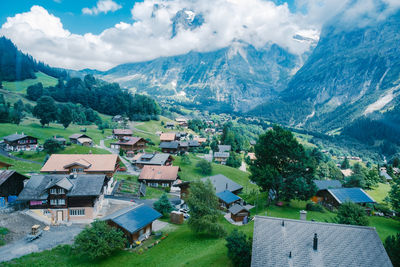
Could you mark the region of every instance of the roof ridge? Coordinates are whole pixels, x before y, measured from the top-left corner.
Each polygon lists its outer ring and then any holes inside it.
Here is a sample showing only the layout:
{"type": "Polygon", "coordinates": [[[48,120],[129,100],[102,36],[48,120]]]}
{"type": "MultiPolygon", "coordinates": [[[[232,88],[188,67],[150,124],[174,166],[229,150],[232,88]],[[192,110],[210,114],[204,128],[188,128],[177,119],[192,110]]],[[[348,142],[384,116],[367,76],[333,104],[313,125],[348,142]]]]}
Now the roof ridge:
{"type": "Polygon", "coordinates": [[[280,221],[284,220],[287,221],[291,221],[299,223],[315,224],[319,224],[326,225],[344,227],[348,228],[352,228],[363,229],[372,230],[376,231],[376,227],[366,226],[350,225],[346,224],[330,223],[326,222],[310,221],[293,219],[285,218],[274,217],[266,216],[256,215],[253,217],[257,218],[262,219],[264,220],[269,219],[280,221]]]}

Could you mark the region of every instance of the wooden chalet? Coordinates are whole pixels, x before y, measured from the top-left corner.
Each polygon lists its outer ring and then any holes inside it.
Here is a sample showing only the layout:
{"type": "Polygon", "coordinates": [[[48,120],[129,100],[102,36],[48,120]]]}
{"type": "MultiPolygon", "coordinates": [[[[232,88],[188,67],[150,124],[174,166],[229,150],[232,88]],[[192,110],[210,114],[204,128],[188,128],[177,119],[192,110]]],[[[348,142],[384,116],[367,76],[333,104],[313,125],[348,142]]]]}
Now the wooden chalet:
{"type": "Polygon", "coordinates": [[[102,219],[102,220],[107,222],[111,226],[120,229],[124,234],[127,238],[130,244],[133,244],[138,241],[142,241],[147,239],[151,235],[152,229],[152,223],[163,215],[159,213],[159,212],[150,207],[149,207],[142,204],[138,205],[134,205],[120,210],[102,219]]]}
{"type": "Polygon", "coordinates": [[[179,166],[150,166],[146,165],[148,166],[144,166],[139,176],[138,181],[144,183],[148,186],[155,187],[171,187],[176,181],[179,177],[178,173],[180,170],[179,166]]]}
{"type": "Polygon", "coordinates": [[[160,142],[171,142],[176,141],[177,138],[175,133],[161,133],[160,138],[160,142]]]}
{"type": "Polygon", "coordinates": [[[35,137],[30,136],[23,133],[21,134],[15,133],[17,134],[14,134],[3,137],[4,143],[4,147],[6,151],[27,151],[34,150],[37,148],[38,144],[38,139],[35,137]]]}
{"type": "Polygon", "coordinates": [[[18,201],[27,203],[29,209],[40,210],[43,215],[48,217],[51,221],[56,223],[74,221],[92,221],[97,215],[102,206],[102,202],[104,197],[104,192],[107,186],[107,177],[103,174],[92,175],[82,174],[71,174],[67,175],[63,174],[51,174],[49,175],[34,175],[30,178],[22,191],[18,197],[18,201]]]}
{"type": "Polygon", "coordinates": [[[179,152],[179,143],[178,141],[174,141],[172,142],[161,142],[159,146],[162,152],[164,153],[175,154],[179,152]]]}
{"type": "Polygon", "coordinates": [[[221,163],[219,164],[225,165],[230,155],[229,152],[214,152],[214,161],[217,163],[221,163]]]}
{"type": "Polygon", "coordinates": [[[230,216],[231,214],[231,219],[236,222],[243,222],[244,218],[247,217],[247,219],[250,215],[250,211],[245,207],[239,204],[235,204],[229,208],[230,216]]]}
{"type": "Polygon", "coordinates": [[[77,133],[79,134],[74,134],[70,136],[69,137],[70,142],[73,144],[75,144],[83,146],[93,146],[93,142],[92,138],[91,138],[85,134],[83,134],[77,133]]]}
{"type": "Polygon", "coordinates": [[[140,137],[125,136],[120,140],[111,144],[111,148],[116,149],[122,150],[127,152],[130,151],[134,152],[143,151],[146,149],[148,141],[140,137]]]}
{"type": "Polygon", "coordinates": [[[54,136],[54,138],[52,138],[60,144],[60,145],[65,146],[67,141],[66,140],[65,138],[61,137],[54,136]]]}
{"type": "Polygon", "coordinates": [[[23,189],[24,187],[24,181],[28,179],[30,179],[29,178],[13,170],[0,170],[0,197],[4,197],[5,201],[6,200],[11,196],[18,196],[23,189]]]}
{"type": "Polygon", "coordinates": [[[196,141],[200,144],[201,146],[202,144],[207,142],[207,138],[204,138],[199,137],[192,139],[196,141]]]}
{"type": "Polygon", "coordinates": [[[188,120],[185,118],[176,118],[175,120],[178,124],[180,126],[184,128],[187,128],[188,126],[188,120]]]}
{"type": "Polygon", "coordinates": [[[147,165],[152,166],[168,166],[172,165],[172,161],[175,159],[169,154],[163,153],[139,153],[131,160],[132,164],[141,169],[145,166],[147,165]]]}
{"type": "Polygon", "coordinates": [[[125,136],[126,137],[131,137],[133,135],[133,131],[129,129],[113,129],[112,133],[114,138],[118,139],[119,140],[123,140],[125,136]]]}
{"type": "Polygon", "coordinates": [[[221,208],[226,208],[228,209],[235,204],[236,204],[240,203],[242,199],[238,196],[234,194],[230,191],[229,190],[225,190],[216,194],[219,200],[219,201],[221,208]]]}

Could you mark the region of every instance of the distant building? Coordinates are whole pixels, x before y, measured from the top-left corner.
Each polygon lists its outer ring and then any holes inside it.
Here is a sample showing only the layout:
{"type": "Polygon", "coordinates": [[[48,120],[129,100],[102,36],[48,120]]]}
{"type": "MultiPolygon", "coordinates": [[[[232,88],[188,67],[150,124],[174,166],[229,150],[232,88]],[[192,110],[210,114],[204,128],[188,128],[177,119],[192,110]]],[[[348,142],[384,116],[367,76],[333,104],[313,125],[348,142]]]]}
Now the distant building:
{"type": "Polygon", "coordinates": [[[69,139],[72,144],[76,144],[84,146],[93,146],[93,142],[92,138],[91,138],[85,134],[74,134],[70,136],[69,135],[69,139]]]}
{"type": "Polygon", "coordinates": [[[250,216],[250,211],[245,207],[239,204],[235,204],[229,208],[229,211],[231,215],[231,219],[236,222],[243,222],[244,218],[250,216]]]}
{"type": "Polygon", "coordinates": [[[201,179],[202,182],[206,182],[209,179],[212,184],[217,194],[218,193],[227,190],[235,194],[239,194],[242,191],[243,187],[225,176],[221,174],[220,174],[208,177],[206,177],[201,179]]]}
{"type": "Polygon", "coordinates": [[[170,129],[174,129],[175,125],[173,122],[168,122],[165,124],[165,128],[170,129]]]}
{"type": "Polygon", "coordinates": [[[219,200],[220,205],[222,208],[226,208],[228,209],[235,204],[241,202],[241,198],[230,191],[228,190],[224,190],[224,191],[216,193],[217,196],[219,200]]]}
{"type": "Polygon", "coordinates": [[[133,135],[133,131],[129,129],[113,129],[113,132],[112,133],[114,138],[121,140],[125,137],[131,137],[133,135]]]}
{"type": "Polygon", "coordinates": [[[54,138],[52,138],[60,144],[60,145],[65,146],[66,144],[66,139],[62,137],[60,137],[54,136],[54,138]]]}
{"type": "Polygon", "coordinates": [[[253,237],[251,267],[276,266],[289,266],[298,267],[302,266],[319,267],[331,267],[344,266],[349,267],[370,266],[391,267],[393,266],[374,227],[369,227],[307,221],[267,217],[259,216],[255,216],[253,237]]]}
{"type": "Polygon", "coordinates": [[[214,152],[214,160],[217,164],[218,163],[225,165],[227,160],[228,159],[230,155],[229,152],[214,152]]]}
{"type": "Polygon", "coordinates": [[[147,146],[145,145],[149,142],[148,141],[140,137],[124,136],[126,137],[122,137],[119,141],[111,143],[110,145],[112,149],[117,149],[122,150],[126,152],[130,151],[133,152],[144,151],[144,150],[147,146]]]}
{"type": "Polygon", "coordinates": [[[320,202],[325,206],[332,207],[338,207],[342,204],[346,202],[351,202],[365,206],[365,204],[374,203],[376,202],[362,189],[360,188],[331,188],[333,189],[320,190],[317,194],[318,199],[323,201],[320,202]]]}
{"type": "Polygon", "coordinates": [[[138,181],[144,183],[149,186],[154,187],[171,187],[179,177],[178,173],[180,170],[179,166],[150,166],[146,165],[148,166],[144,166],[139,176],[138,181]]]}
{"type": "Polygon", "coordinates": [[[143,204],[132,206],[119,210],[112,214],[101,219],[107,222],[111,226],[120,229],[125,235],[128,239],[129,243],[132,244],[137,241],[142,241],[146,239],[151,235],[152,229],[152,223],[163,215],[159,213],[159,212],[143,204]]]}
{"type": "Polygon", "coordinates": [[[193,140],[198,141],[199,144],[201,145],[206,142],[207,142],[207,138],[206,138],[196,137],[198,138],[194,138],[193,140]]]}
{"type": "Polygon", "coordinates": [[[326,194],[325,190],[329,189],[338,188],[342,188],[342,183],[338,180],[314,180],[314,184],[316,185],[317,189],[316,195],[311,198],[312,201],[316,203],[320,203],[324,202],[324,199],[326,194]]]}
{"type": "Polygon", "coordinates": [[[381,170],[380,172],[380,176],[384,177],[387,182],[391,181],[394,179],[385,171],[387,170],[381,170]]]}
{"type": "Polygon", "coordinates": [[[172,142],[176,140],[176,134],[174,133],[162,133],[160,136],[160,142],[172,142]]]}
{"type": "Polygon", "coordinates": [[[17,134],[14,134],[3,137],[4,143],[4,147],[6,151],[29,151],[34,150],[37,148],[38,144],[38,139],[35,137],[30,136],[23,133],[21,134],[15,133],[17,134]]]}
{"type": "Polygon", "coordinates": [[[251,152],[246,155],[249,157],[250,161],[255,161],[257,159],[255,155],[256,154],[251,152]]]}
{"type": "Polygon", "coordinates": [[[147,165],[152,166],[168,166],[172,165],[172,161],[175,159],[169,154],[163,153],[156,153],[152,154],[148,153],[142,154],[143,153],[136,155],[137,156],[133,158],[132,163],[134,165],[139,168],[142,168],[147,165]]]}
{"type": "Polygon", "coordinates": [[[163,153],[176,154],[178,152],[179,148],[179,142],[177,141],[174,141],[170,142],[161,142],[159,146],[159,147],[163,153]]]}
{"type": "Polygon", "coordinates": [[[177,123],[178,121],[178,125],[184,128],[187,128],[188,126],[188,122],[186,118],[177,118],[175,119],[177,123]]]}
{"type": "Polygon", "coordinates": [[[71,174],[67,175],[63,174],[51,174],[47,175],[34,175],[30,178],[22,191],[18,197],[18,201],[27,202],[30,209],[39,210],[52,221],[56,223],[74,221],[92,221],[97,215],[102,206],[105,190],[107,186],[107,177],[103,174],[92,175],[82,174],[75,175],[71,174]]]}
{"type": "Polygon", "coordinates": [[[231,151],[231,146],[229,145],[218,145],[219,152],[227,152],[231,151]]]}
{"type": "Polygon", "coordinates": [[[354,172],[350,169],[342,169],[340,170],[344,177],[347,177],[352,175],[353,173],[354,172]]]}
{"type": "Polygon", "coordinates": [[[13,196],[18,196],[22,190],[24,186],[24,181],[28,179],[30,179],[29,178],[13,170],[0,170],[0,197],[5,197],[3,198],[7,201],[8,197],[13,196]]]}

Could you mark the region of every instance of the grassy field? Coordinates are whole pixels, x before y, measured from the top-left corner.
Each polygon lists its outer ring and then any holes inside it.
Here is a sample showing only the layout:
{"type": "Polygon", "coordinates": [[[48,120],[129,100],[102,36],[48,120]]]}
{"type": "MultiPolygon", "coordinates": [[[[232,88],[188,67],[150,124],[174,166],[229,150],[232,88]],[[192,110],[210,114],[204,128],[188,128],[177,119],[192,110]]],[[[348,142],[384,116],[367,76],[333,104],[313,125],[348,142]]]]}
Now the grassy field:
{"type": "Polygon", "coordinates": [[[76,133],[80,133],[80,129],[87,129],[86,135],[90,136],[96,144],[99,144],[99,141],[112,133],[110,129],[105,130],[104,134],[98,129],[96,125],[91,125],[85,126],[72,124],[66,129],[60,124],[51,123],[50,126],[43,127],[38,123],[36,119],[28,118],[30,119],[25,120],[19,125],[7,123],[2,123],[0,129],[0,137],[1,137],[16,133],[16,132],[34,136],[40,141],[38,142],[42,144],[46,139],[54,137],[55,135],[64,137],[68,140],[69,136],[76,133]]]}
{"type": "Polygon", "coordinates": [[[8,163],[14,165],[9,168],[11,170],[15,170],[20,173],[25,174],[33,172],[39,172],[42,166],[41,164],[37,164],[20,161],[19,161],[5,157],[5,156],[0,155],[0,161],[8,163]]]}
{"type": "Polygon", "coordinates": [[[26,94],[26,88],[30,86],[39,82],[43,83],[43,87],[55,86],[58,82],[57,78],[52,77],[45,74],[41,72],[36,72],[38,73],[35,73],[37,77],[36,79],[28,79],[21,81],[9,82],[3,81],[3,88],[13,92],[19,93],[26,94]]]}
{"type": "Polygon", "coordinates": [[[389,184],[379,183],[377,187],[372,190],[368,190],[367,192],[375,201],[379,203],[383,203],[385,198],[386,197],[387,197],[389,192],[391,188],[389,184]]]}

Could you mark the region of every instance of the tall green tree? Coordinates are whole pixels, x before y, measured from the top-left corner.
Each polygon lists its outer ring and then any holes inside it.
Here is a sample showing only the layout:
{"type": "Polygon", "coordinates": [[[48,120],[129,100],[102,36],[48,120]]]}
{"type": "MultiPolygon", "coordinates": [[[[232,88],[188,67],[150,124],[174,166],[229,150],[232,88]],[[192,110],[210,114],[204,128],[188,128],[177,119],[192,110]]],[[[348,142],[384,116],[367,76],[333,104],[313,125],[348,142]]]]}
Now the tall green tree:
{"type": "Polygon", "coordinates": [[[210,181],[208,180],[204,183],[200,181],[191,182],[190,187],[189,195],[186,201],[189,207],[190,211],[190,217],[188,221],[189,227],[196,233],[206,233],[214,236],[221,237],[226,235],[226,232],[223,226],[218,223],[218,218],[220,214],[218,208],[218,199],[215,193],[215,191],[210,181]]]}
{"type": "Polygon", "coordinates": [[[52,154],[53,154],[59,151],[63,150],[63,146],[60,143],[60,142],[54,139],[48,139],[44,142],[43,147],[44,149],[47,153],[52,154]]]}
{"type": "Polygon", "coordinates": [[[113,253],[117,251],[122,249],[125,245],[127,241],[122,231],[118,229],[109,226],[106,222],[102,221],[94,221],[90,226],[86,226],[86,228],[75,238],[74,249],[77,255],[80,256],[87,257],[92,260],[109,256],[113,253]]]}
{"type": "Polygon", "coordinates": [[[42,96],[42,97],[38,99],[37,104],[34,108],[33,111],[33,115],[38,118],[40,119],[40,124],[41,122],[42,127],[47,124],[56,120],[57,118],[57,107],[53,98],[48,96],[42,96]]]}
{"type": "Polygon", "coordinates": [[[59,106],[58,121],[63,125],[64,129],[68,128],[68,127],[71,123],[73,120],[73,112],[69,105],[63,104],[59,106]]]}
{"type": "Polygon", "coordinates": [[[386,250],[391,261],[394,267],[395,266],[400,266],[400,233],[395,234],[397,235],[392,235],[387,237],[384,244],[386,250]]]}
{"type": "Polygon", "coordinates": [[[350,163],[347,157],[346,156],[341,164],[341,169],[349,169],[350,167],[350,163]]]}
{"type": "Polygon", "coordinates": [[[201,174],[206,175],[210,175],[212,172],[212,164],[206,160],[202,159],[196,165],[196,167],[200,170],[201,174]]]}
{"type": "Polygon", "coordinates": [[[357,204],[350,202],[345,202],[339,207],[336,219],[339,224],[347,224],[356,225],[367,226],[369,223],[368,219],[365,212],[364,208],[357,204]]]}
{"type": "Polygon", "coordinates": [[[247,267],[251,265],[252,240],[246,236],[243,232],[241,232],[236,229],[234,229],[226,238],[227,243],[225,244],[228,249],[228,258],[230,258],[234,266],[243,267],[247,267]]]}
{"type": "Polygon", "coordinates": [[[173,209],[173,207],[171,203],[168,198],[167,194],[164,193],[153,205],[154,209],[155,209],[159,212],[165,216],[169,214],[173,209]]]}
{"type": "Polygon", "coordinates": [[[255,147],[256,160],[250,166],[250,170],[251,174],[250,179],[260,186],[263,191],[267,191],[272,190],[277,200],[283,199],[286,200],[296,199],[307,200],[315,193],[316,189],[313,182],[315,170],[315,166],[310,158],[305,152],[304,148],[298,142],[290,131],[286,130],[279,126],[274,126],[273,129],[268,131],[264,134],[259,136],[259,140],[255,147]]]}
{"type": "Polygon", "coordinates": [[[389,192],[389,196],[390,202],[393,208],[394,209],[398,212],[400,212],[400,179],[398,178],[396,179],[394,179],[394,183],[392,184],[391,189],[389,192]]]}

